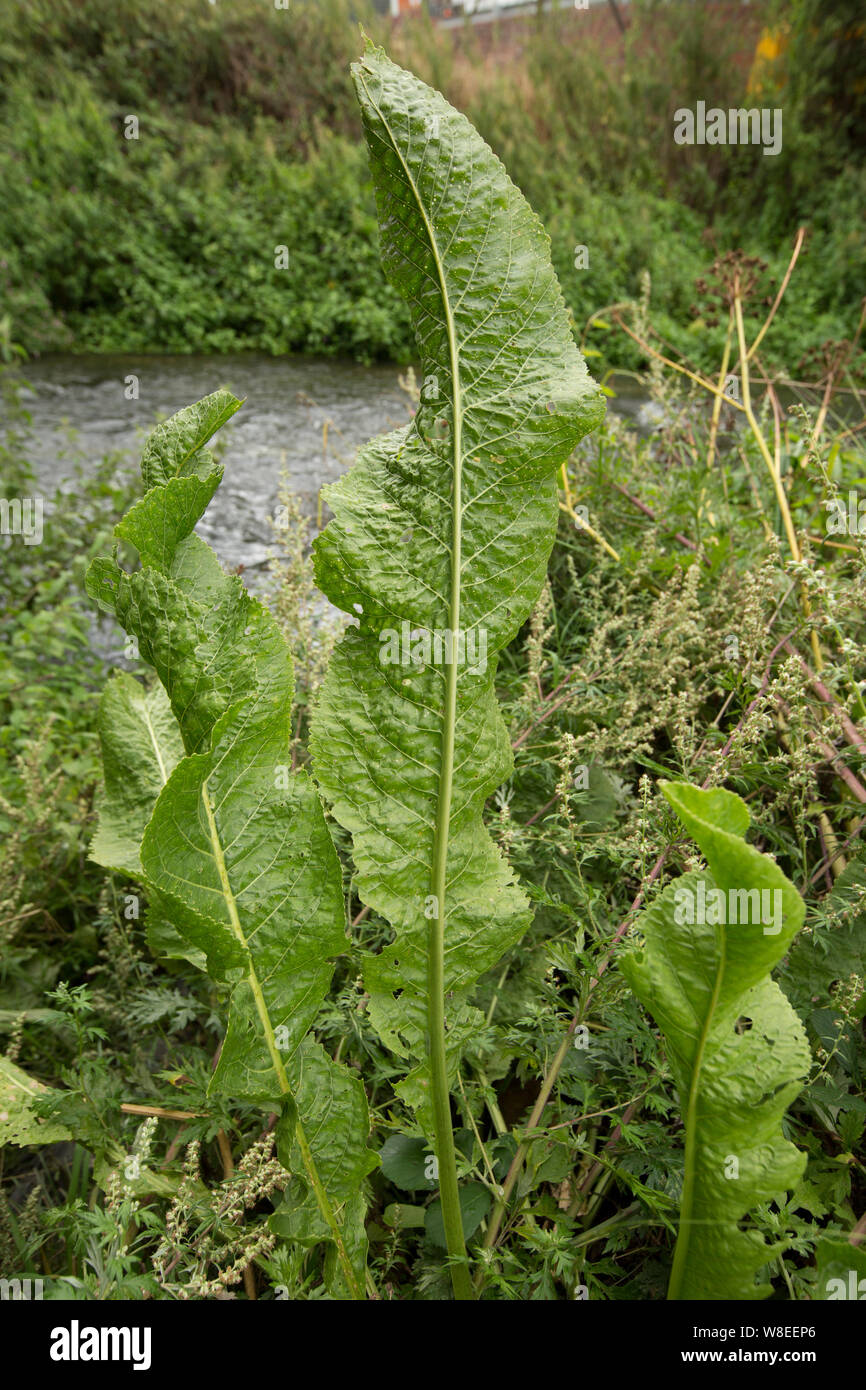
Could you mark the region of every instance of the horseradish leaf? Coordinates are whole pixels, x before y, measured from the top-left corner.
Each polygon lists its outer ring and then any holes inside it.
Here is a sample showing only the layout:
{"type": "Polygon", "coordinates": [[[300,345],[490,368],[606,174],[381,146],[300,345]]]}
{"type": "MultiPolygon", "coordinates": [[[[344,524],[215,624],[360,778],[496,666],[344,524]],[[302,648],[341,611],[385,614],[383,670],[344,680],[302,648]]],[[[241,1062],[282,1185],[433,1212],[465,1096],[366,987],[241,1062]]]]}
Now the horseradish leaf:
{"type": "Polygon", "coordinates": [[[315,543],[316,580],[329,599],[358,620],[336,649],[318,704],[311,742],[314,772],[339,822],[352,833],[358,893],[394,930],[394,940],[364,968],[372,1019],[387,1044],[416,1063],[401,1089],[436,1139],[440,1168],[447,1159],[447,1088],[430,1100],[431,1077],[438,1064],[446,994],[450,1068],[477,1018],[465,1006],[474,984],[523,933],[530,919],[527,900],[482,823],[483,802],[511,771],[511,753],[493,687],[498,652],[518,632],[541,590],[558,520],[556,472],[581,437],[601,420],[604,404],[573,341],[543,228],[498,161],[467,120],[430,88],[371,48],[353,69],[376,191],[384,267],[411,312],[424,377],[419,409],[409,426],[369,442],[352,471],[324,493],[335,516],[315,543]]]}
{"type": "Polygon", "coordinates": [[[662,791],[706,859],[710,872],[692,872],[673,882],[637,920],[635,930],[643,942],[622,955],[621,972],[662,1031],[679,1094],[685,1129],[685,1166],[679,1228],[668,1298],[698,1300],[760,1299],[772,1292],[769,1284],[756,1284],[757,1272],[780,1254],[783,1244],[768,1245],[747,1219],[756,1206],[797,1185],[807,1160],[782,1134],[783,1114],[802,1088],[811,1060],[802,1023],[769,973],[789,947],[805,918],[800,895],[773,861],[744,842],[749,812],[739,797],[721,789],[704,791],[686,784],[662,783],[662,791]]]}
{"type": "Polygon", "coordinates": [[[127,672],[116,672],[108,682],[101,696],[98,722],[105,789],[99,812],[99,825],[91,843],[90,857],[97,863],[135,879],[141,877],[140,844],[157,799],[177,763],[183,756],[183,747],[178,727],[162,685],[148,689],[127,672]]]}
{"type": "Polygon", "coordinates": [[[366,1145],[369,1123],[362,1083],[307,1037],[330,986],[334,958],[347,949],[341,868],[314,787],[305,773],[291,773],[292,666],[288,649],[273,617],[236,576],[228,576],[193,529],[220,483],[221,471],[205,447],[208,437],[241,403],[220,391],[158,427],[146,444],[142,470],[147,490],[115,530],[119,539],[137,548],[143,567],[129,574],[112,558],[93,562],[87,590],[137,638],[141,657],[155,667],[169,700],[146,694],[130,676],[109,685],[102,705],[107,792],[97,843],[102,858],[144,879],[156,921],[152,938],[201,965],[228,994],[228,1026],[211,1086],[245,1102],[261,1103],[279,1111],[279,1152],[295,1178],[286,1196],[306,1232],[303,1244],[332,1243],[325,1260],[326,1279],[333,1295],[363,1297],[366,1245],[362,1180],[377,1161],[366,1145]],[[155,767],[146,740],[148,714],[173,735],[170,763],[155,767]],[[140,866],[131,844],[138,833],[140,866]]]}
{"type": "Polygon", "coordinates": [[[209,975],[219,982],[233,985],[227,1033],[211,1085],[232,1095],[266,1101],[280,1094],[284,1068],[313,1023],[329,986],[335,957],[345,950],[344,912],[338,859],[313,788],[305,773],[279,780],[279,768],[289,758],[287,732],[278,722],[249,724],[242,705],[215,734],[213,750],[185,758],[173,773],[144,836],[141,855],[145,876],[157,893],[160,907],[189,942],[206,954],[209,975]]]}

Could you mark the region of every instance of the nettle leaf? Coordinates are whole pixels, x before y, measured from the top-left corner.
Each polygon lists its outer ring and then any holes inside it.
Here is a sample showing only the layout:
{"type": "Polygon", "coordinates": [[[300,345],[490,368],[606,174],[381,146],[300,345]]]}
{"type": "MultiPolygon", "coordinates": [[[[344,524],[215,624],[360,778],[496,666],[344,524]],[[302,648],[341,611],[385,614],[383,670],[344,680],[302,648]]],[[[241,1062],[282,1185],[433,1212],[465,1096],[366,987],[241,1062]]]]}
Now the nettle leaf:
{"type": "Polygon", "coordinates": [[[526,620],[542,586],[557,524],[556,471],[581,437],[601,420],[605,405],[573,342],[543,228],[500,164],[469,123],[437,93],[371,48],[353,70],[376,189],[384,268],[410,308],[425,380],[413,422],[365,446],[354,469],[324,493],[335,516],[314,545],[317,582],[331,601],[358,619],[336,649],[319,701],[311,741],[314,772],[336,818],[352,834],[358,893],[394,927],[394,941],[364,967],[370,1017],[388,1046],[417,1064],[399,1088],[429,1134],[433,1130],[427,1038],[436,1034],[437,1001],[447,994],[448,1051],[452,1071],[479,1018],[465,1003],[475,983],[524,932],[531,917],[526,898],[482,823],[484,800],[511,772],[511,752],[493,688],[497,654],[526,620]]]}
{"type": "Polygon", "coordinates": [[[152,939],[205,968],[229,994],[228,1026],[211,1086],[241,1100],[279,1109],[278,1150],[282,1161],[297,1178],[286,1195],[301,1243],[333,1242],[325,1261],[326,1281],[336,1296],[363,1296],[365,1256],[363,1178],[378,1161],[366,1145],[369,1123],[363,1085],[347,1068],[335,1064],[308,1035],[330,986],[334,960],[347,946],[341,869],[315,789],[306,773],[290,774],[293,673],[289,651],[273,617],[236,576],[227,576],[194,528],[220,482],[221,471],[205,447],[209,435],[241,405],[228,393],[218,392],[154,430],[145,448],[142,470],[148,489],[115,530],[138,550],[143,568],[128,574],[114,558],[95,561],[88,575],[88,592],[137,637],[141,656],[156,668],[168,699],[144,691],[131,676],[110,682],[103,698],[102,727],[107,789],[95,849],[110,866],[133,871],[146,883],[155,920],[152,939]],[[167,740],[172,750],[160,763],[155,750],[167,740]],[[147,743],[155,719],[160,734],[147,743]],[[138,833],[139,857],[130,846],[138,833]]]}
{"type": "Polygon", "coordinates": [[[756,1274],[785,1248],[783,1243],[768,1244],[748,1219],[754,1208],[797,1186],[807,1158],[782,1136],[785,1111],[801,1090],[810,1065],[810,1053],[802,1023],[769,973],[787,950],[804,920],[804,902],[776,864],[744,841],[750,813],[736,795],[720,789],[704,791],[686,784],[661,783],[662,791],[706,859],[710,873],[692,872],[672,883],[636,921],[644,943],[622,955],[622,974],[663,1032],[685,1123],[685,1167],[678,1236],[668,1297],[707,1300],[766,1298],[771,1285],[755,1283],[756,1274]]]}

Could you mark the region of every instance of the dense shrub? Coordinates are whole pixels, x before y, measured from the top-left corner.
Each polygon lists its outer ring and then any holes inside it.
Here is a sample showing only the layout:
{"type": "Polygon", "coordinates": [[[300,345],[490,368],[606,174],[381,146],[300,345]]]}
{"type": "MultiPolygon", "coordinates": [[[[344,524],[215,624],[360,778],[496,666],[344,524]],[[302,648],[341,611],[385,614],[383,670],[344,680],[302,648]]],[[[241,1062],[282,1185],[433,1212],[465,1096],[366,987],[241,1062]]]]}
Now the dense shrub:
{"type": "MultiPolygon", "coordinates": [[[[309,0],[280,11],[262,0],[239,0],[230,7],[154,0],[119,7],[106,0],[0,0],[0,174],[6,194],[0,212],[0,307],[28,350],[300,351],[405,360],[411,351],[405,315],[379,269],[373,201],[347,76],[348,61],[358,49],[356,20],[381,37],[389,31],[364,0],[309,0]],[[138,118],[138,139],[125,138],[129,115],[138,118]],[[274,268],[279,246],[288,250],[288,269],[274,268]]],[[[791,293],[785,326],[775,325],[764,346],[771,361],[791,363],[826,338],[853,337],[866,266],[863,176],[858,149],[864,44],[852,0],[841,0],[829,16],[810,0],[765,9],[780,38],[778,62],[750,70],[749,41],[714,8],[679,1],[638,0],[621,54],[576,41],[574,13],[540,12],[517,45],[484,57],[473,30],[460,35],[414,19],[388,38],[395,54],[462,108],[498,154],[551,231],[554,259],[578,324],[603,305],[637,296],[642,272],[649,269],[659,325],[697,362],[711,360],[703,325],[687,325],[695,282],[715,255],[702,236],[711,227],[720,251],[739,244],[781,272],[798,224],[810,223],[809,273],[791,293]],[[784,143],[780,156],[766,159],[756,147],[681,147],[671,141],[673,112],[680,103],[742,104],[747,99],[785,105],[784,143]],[[589,272],[573,268],[577,243],[590,249],[589,272]]],[[[620,339],[607,362],[634,368],[640,353],[620,339]]]]}

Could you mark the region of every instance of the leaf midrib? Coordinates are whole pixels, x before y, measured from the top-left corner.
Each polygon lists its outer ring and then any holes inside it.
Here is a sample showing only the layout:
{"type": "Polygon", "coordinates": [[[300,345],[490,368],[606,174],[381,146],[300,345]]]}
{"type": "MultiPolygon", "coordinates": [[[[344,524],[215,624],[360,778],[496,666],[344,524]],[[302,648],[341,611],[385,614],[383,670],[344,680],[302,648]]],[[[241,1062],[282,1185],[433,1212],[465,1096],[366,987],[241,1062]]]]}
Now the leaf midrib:
{"type": "Polygon", "coordinates": [[[399,161],[423,222],[435,264],[445,318],[451,368],[453,424],[452,456],[453,460],[452,509],[451,582],[449,597],[449,625],[453,633],[459,620],[462,554],[462,424],[463,410],[459,366],[459,349],[451,304],[446,282],[444,268],[435,233],[416,182],[403,155],[387,118],[371,93],[362,75],[365,92],[388,135],[392,149],[399,161]]]}
{"type": "MultiPolygon", "coordinates": [[[[461,600],[462,537],[462,398],[459,370],[459,351],[451,305],[437,239],[418,187],[386,116],[372,95],[362,72],[361,79],[368,99],[387,133],[391,147],[399,161],[423,222],[436,268],[445,319],[451,367],[453,424],[452,433],[452,507],[451,568],[449,592],[448,627],[455,635],[459,629],[461,600]]],[[[458,665],[452,661],[447,668],[445,700],[443,713],[441,758],[431,871],[431,888],[440,908],[436,931],[439,952],[443,951],[445,923],[445,894],[451,801],[453,796],[453,783],[458,665]]]]}
{"type": "Polygon", "coordinates": [[[202,799],[207,820],[212,850],[232,930],[245,952],[249,962],[248,981],[264,1031],[266,1044],[282,1093],[288,1096],[292,1094],[286,1071],[275,1040],[275,1035],[260,982],[256,973],[249,944],[241,924],[236,901],[229,878],[223,849],[208,788],[208,780],[204,779],[202,786],[202,799]]]}
{"type": "Polygon", "coordinates": [[[159,770],[163,786],[167,783],[168,777],[165,767],[156,735],[150,716],[150,712],[145,700],[142,705],[144,719],[159,767],[159,770]]]}
{"type": "MultiPolygon", "coordinates": [[[[294,1099],[284,1064],[276,1044],[275,1035],[261,985],[255,969],[249,944],[242,928],[235,898],[230,881],[214,812],[208,789],[208,778],[202,781],[202,797],[215,861],[233,932],[245,951],[249,962],[248,981],[264,1031],[266,1044],[282,1093],[288,1098],[294,1099]]],[[[363,1298],[363,1289],[356,1279],[349,1255],[327,1193],[319,1175],[300,1115],[295,1114],[294,1136],[300,1150],[306,1174],[313,1188],[320,1211],[330,1231],[347,1284],[355,1299],[363,1298]]]]}
{"type": "MultiPolygon", "coordinates": [[[[444,962],[446,883],[455,751],[458,663],[452,660],[447,667],[436,809],[431,862],[431,890],[437,910],[429,922],[427,973],[427,1017],[432,1106],[440,1171],[440,1189],[447,1246],[452,1259],[465,1262],[465,1247],[460,1210],[455,1149],[451,1119],[445,1038],[444,962]]],[[[456,635],[460,622],[462,550],[462,401],[459,370],[459,352],[451,305],[437,240],[419,191],[385,114],[373,98],[359,66],[359,76],[371,107],[375,110],[398,159],[426,231],[437,274],[448,339],[452,392],[452,499],[448,628],[456,635]]],[[[456,1265],[453,1277],[455,1296],[460,1300],[471,1299],[474,1292],[464,1263],[456,1265]]]]}
{"type": "Polygon", "coordinates": [[[715,1015],[726,967],[726,943],[724,926],[720,925],[718,929],[719,960],[713,989],[694,1060],[685,1120],[686,1139],[684,1161],[684,1177],[680,1213],[680,1226],[667,1295],[668,1300],[677,1300],[684,1276],[692,1230],[692,1212],[694,1203],[697,1155],[696,1119],[703,1063],[710,1031],[715,1015]]]}

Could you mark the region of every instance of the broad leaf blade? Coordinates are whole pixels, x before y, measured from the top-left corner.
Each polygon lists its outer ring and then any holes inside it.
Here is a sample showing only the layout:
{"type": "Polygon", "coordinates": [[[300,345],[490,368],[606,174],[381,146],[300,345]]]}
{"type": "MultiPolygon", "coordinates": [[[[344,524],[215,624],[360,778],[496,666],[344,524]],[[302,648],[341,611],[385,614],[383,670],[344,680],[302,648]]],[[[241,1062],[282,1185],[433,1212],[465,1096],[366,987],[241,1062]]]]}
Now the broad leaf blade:
{"type": "Polygon", "coordinates": [[[864,1301],[866,1297],[866,1246],[852,1244],[840,1236],[826,1236],[819,1242],[816,1253],[817,1274],[815,1297],[821,1301],[864,1301]]]}
{"type": "Polygon", "coordinates": [[[557,524],[556,469],[603,413],[603,402],[575,346],[541,226],[499,162],[465,119],[421,82],[372,49],[354,69],[377,196],[386,271],[409,306],[423,363],[424,383],[418,412],[409,427],[370,442],[349,474],[325,493],[335,517],[315,544],[317,582],[331,600],[359,620],[336,650],[320,699],[311,743],[316,775],[339,821],[352,832],[360,897],[393,925],[396,940],[364,968],[372,1018],[388,1045],[420,1063],[401,1089],[411,1104],[423,1103],[426,1092],[425,1017],[428,930],[437,817],[447,825],[445,983],[452,1054],[472,1025],[460,998],[526,929],[529,905],[482,824],[483,802],[511,770],[511,753],[492,687],[497,653],[522,625],[540,591],[557,524]],[[464,656],[453,691],[448,689],[447,634],[464,633],[464,656]],[[415,629],[423,629],[418,662],[401,663],[415,629]]]}
{"type": "Polygon", "coordinates": [[[312,785],[303,773],[286,779],[284,788],[276,787],[280,766],[289,757],[285,729],[247,722],[243,708],[220,734],[213,751],[184,758],[160,798],[142,845],[142,868],[177,927],[192,944],[207,954],[208,972],[214,980],[233,987],[227,1034],[212,1085],[231,1094],[268,1101],[281,1093],[281,1071],[306,1034],[320,1008],[333,972],[332,958],[346,950],[340,866],[312,785]],[[257,990],[264,998],[271,1035],[266,1034],[255,1003],[257,990]]]}
{"type": "Polygon", "coordinates": [[[273,617],[235,576],[227,576],[194,528],[220,481],[221,471],[203,445],[241,403],[220,391],[161,426],[149,438],[141,469],[148,490],[115,531],[139,550],[143,568],[128,574],[114,558],[95,561],[88,575],[88,592],[138,638],[140,656],[154,666],[167,693],[186,756],[178,762],[160,793],[141,843],[141,871],[149,889],[154,939],[206,968],[229,995],[228,1027],[211,1085],[243,1100],[264,1103],[280,1111],[281,1154],[302,1153],[305,1171],[290,1197],[308,1221],[309,1244],[332,1239],[341,1251],[339,1266],[332,1251],[326,1255],[326,1278],[334,1295],[363,1294],[366,1243],[361,1179],[377,1159],[366,1146],[369,1123],[362,1084],[305,1038],[329,989],[335,957],[347,949],[341,868],[315,791],[307,776],[290,774],[293,674],[289,651],[273,617]],[[312,1056],[340,1103],[323,1119],[321,1091],[304,1082],[302,1059],[312,1056]],[[341,1230],[333,1223],[335,1210],[347,1223],[341,1230]]]}
{"type": "Polygon", "coordinates": [[[147,690],[129,673],[119,672],[110,679],[101,696],[98,721],[105,786],[105,793],[100,806],[98,827],[91,845],[91,858],[102,866],[137,878],[141,876],[140,843],[157,799],[175,766],[183,756],[183,747],[178,727],[163,689],[159,685],[147,690]]]}
{"type": "Polygon", "coordinates": [[[782,1118],[801,1089],[811,1061],[803,1026],[769,972],[786,951],[804,919],[803,901],[775,863],[742,840],[750,817],[740,798],[722,790],[707,792],[682,784],[661,784],[664,793],[706,857],[710,873],[691,872],[669,886],[635,924],[644,944],[622,956],[622,974],[663,1031],[686,1125],[685,1171],[680,1224],[669,1296],[688,1300],[758,1299],[769,1295],[770,1285],[756,1285],[755,1276],[783,1247],[769,1246],[747,1220],[754,1208],[798,1184],[806,1159],[782,1134],[782,1118]]]}
{"type": "Polygon", "coordinates": [[[149,436],[143,452],[141,470],[146,490],[167,483],[170,479],[185,476],[205,476],[213,471],[213,459],[205,447],[209,440],[241,407],[242,402],[222,388],[198,402],[182,410],[155,428],[149,436]]]}
{"type": "MultiPolygon", "coordinates": [[[[366,1096],[361,1079],[345,1067],[335,1063],[319,1044],[307,1038],[291,1059],[290,1072],[298,1111],[304,1118],[304,1128],[317,1161],[319,1175],[333,1205],[353,1266],[363,1274],[366,1258],[365,1203],[362,1190],[364,1178],[378,1163],[375,1153],[357,1142],[356,1135],[366,1135],[369,1125],[366,1096]]],[[[285,1166],[302,1180],[303,1192],[293,1182],[270,1222],[271,1228],[283,1239],[292,1239],[309,1247],[330,1236],[304,1170],[302,1153],[288,1112],[278,1130],[278,1155],[285,1166]]],[[[326,1279],[331,1289],[341,1293],[343,1284],[332,1244],[326,1259],[326,1279]]]]}
{"type": "Polygon", "coordinates": [[[49,1090],[44,1084],[30,1076],[5,1056],[0,1056],[0,1147],[9,1144],[28,1147],[65,1141],[73,1137],[70,1129],[57,1121],[39,1118],[33,1111],[33,1102],[49,1090]]]}

